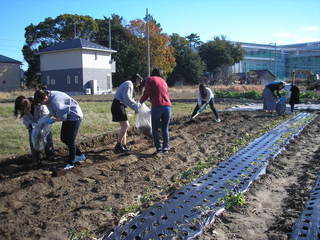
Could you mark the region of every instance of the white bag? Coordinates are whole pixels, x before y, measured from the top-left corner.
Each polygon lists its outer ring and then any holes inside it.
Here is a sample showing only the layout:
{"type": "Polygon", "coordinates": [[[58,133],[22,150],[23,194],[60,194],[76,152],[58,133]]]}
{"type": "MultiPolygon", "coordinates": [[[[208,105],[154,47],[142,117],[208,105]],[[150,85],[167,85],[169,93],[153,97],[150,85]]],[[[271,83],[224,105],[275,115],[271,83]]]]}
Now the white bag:
{"type": "Polygon", "coordinates": [[[48,121],[48,117],[44,117],[40,119],[33,129],[31,135],[31,139],[33,147],[36,151],[42,151],[44,150],[47,143],[47,137],[50,132],[51,132],[51,128],[49,126],[48,121]]]}
{"type": "Polygon", "coordinates": [[[136,119],[136,126],[139,130],[142,133],[147,136],[152,137],[151,118],[151,111],[149,107],[145,104],[144,103],[139,107],[136,119]]]}

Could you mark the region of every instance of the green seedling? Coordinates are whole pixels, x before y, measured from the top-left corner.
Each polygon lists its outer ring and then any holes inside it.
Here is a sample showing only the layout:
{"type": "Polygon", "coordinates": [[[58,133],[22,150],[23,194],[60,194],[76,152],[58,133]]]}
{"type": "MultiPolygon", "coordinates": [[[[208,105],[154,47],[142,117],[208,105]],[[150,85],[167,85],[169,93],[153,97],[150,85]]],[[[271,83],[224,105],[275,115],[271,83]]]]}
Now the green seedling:
{"type": "Polygon", "coordinates": [[[222,201],[225,205],[226,209],[228,209],[243,206],[246,202],[244,196],[242,192],[230,192],[229,194],[224,197],[222,201]]]}

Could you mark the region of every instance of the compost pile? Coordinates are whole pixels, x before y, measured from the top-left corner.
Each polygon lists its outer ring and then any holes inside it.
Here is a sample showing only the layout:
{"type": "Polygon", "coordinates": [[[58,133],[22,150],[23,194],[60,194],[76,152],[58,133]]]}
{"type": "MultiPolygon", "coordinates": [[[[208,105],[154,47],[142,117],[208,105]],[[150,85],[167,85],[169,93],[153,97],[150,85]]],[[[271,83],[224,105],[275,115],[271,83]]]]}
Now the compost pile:
{"type": "MultiPolygon", "coordinates": [[[[73,239],[87,239],[91,236],[98,237],[111,230],[123,220],[128,213],[165,199],[180,186],[183,173],[193,169],[201,163],[213,166],[228,156],[251,136],[258,136],[270,122],[281,117],[272,117],[261,112],[223,112],[221,116],[222,122],[216,124],[212,113],[204,113],[191,122],[186,118],[173,119],[170,129],[171,141],[171,151],[167,154],[155,155],[151,139],[145,136],[135,129],[130,130],[127,143],[131,148],[131,154],[115,154],[112,150],[115,144],[116,134],[111,132],[83,141],[80,146],[89,158],[86,162],[69,171],[63,170],[66,151],[60,148],[58,156],[50,161],[44,161],[44,165],[40,168],[32,162],[30,156],[21,156],[16,158],[3,160],[0,164],[0,239],[65,239],[73,237],[73,239]]],[[[287,234],[299,214],[320,169],[318,165],[319,153],[318,147],[320,142],[318,118],[277,158],[271,162],[266,175],[256,182],[246,195],[248,204],[240,208],[230,209],[217,219],[215,224],[207,228],[205,232],[199,239],[287,239],[287,234]]]]}

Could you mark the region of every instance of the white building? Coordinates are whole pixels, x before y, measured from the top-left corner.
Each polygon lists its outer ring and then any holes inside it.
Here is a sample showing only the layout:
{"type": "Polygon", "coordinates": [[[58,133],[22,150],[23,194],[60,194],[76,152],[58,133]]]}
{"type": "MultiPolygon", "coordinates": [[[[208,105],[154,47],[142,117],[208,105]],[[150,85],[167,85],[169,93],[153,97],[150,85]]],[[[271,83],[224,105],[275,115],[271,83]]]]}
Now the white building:
{"type": "Polygon", "coordinates": [[[115,71],[115,64],[110,55],[116,51],[95,43],[82,39],[73,39],[53,45],[40,51],[40,62],[41,80],[43,84],[47,86],[48,90],[56,90],[70,93],[71,94],[82,94],[86,93],[97,94],[102,94],[112,92],[112,75],[115,71]]]}

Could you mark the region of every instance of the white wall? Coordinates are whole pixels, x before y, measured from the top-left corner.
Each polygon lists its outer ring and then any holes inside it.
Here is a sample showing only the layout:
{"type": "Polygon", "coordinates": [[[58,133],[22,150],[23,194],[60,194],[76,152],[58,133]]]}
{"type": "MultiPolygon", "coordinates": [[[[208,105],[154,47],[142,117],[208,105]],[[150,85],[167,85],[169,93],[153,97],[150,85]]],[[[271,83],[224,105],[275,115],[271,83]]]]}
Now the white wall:
{"type": "Polygon", "coordinates": [[[83,68],[106,69],[111,69],[111,53],[107,52],[98,51],[92,50],[82,50],[82,56],[83,68]]]}
{"type": "Polygon", "coordinates": [[[73,50],[69,51],[53,52],[44,53],[40,55],[40,70],[43,71],[57,70],[70,69],[80,68],[82,67],[82,63],[81,50],[73,50]]]}
{"type": "Polygon", "coordinates": [[[97,69],[111,69],[111,53],[107,52],[98,51],[92,50],[72,50],[70,51],[52,52],[44,53],[40,55],[40,70],[43,71],[57,70],[70,69],[84,68],[97,69]]]}
{"type": "Polygon", "coordinates": [[[9,90],[18,89],[20,86],[21,82],[20,75],[21,73],[20,64],[14,63],[0,63],[0,90],[9,90]]]}

